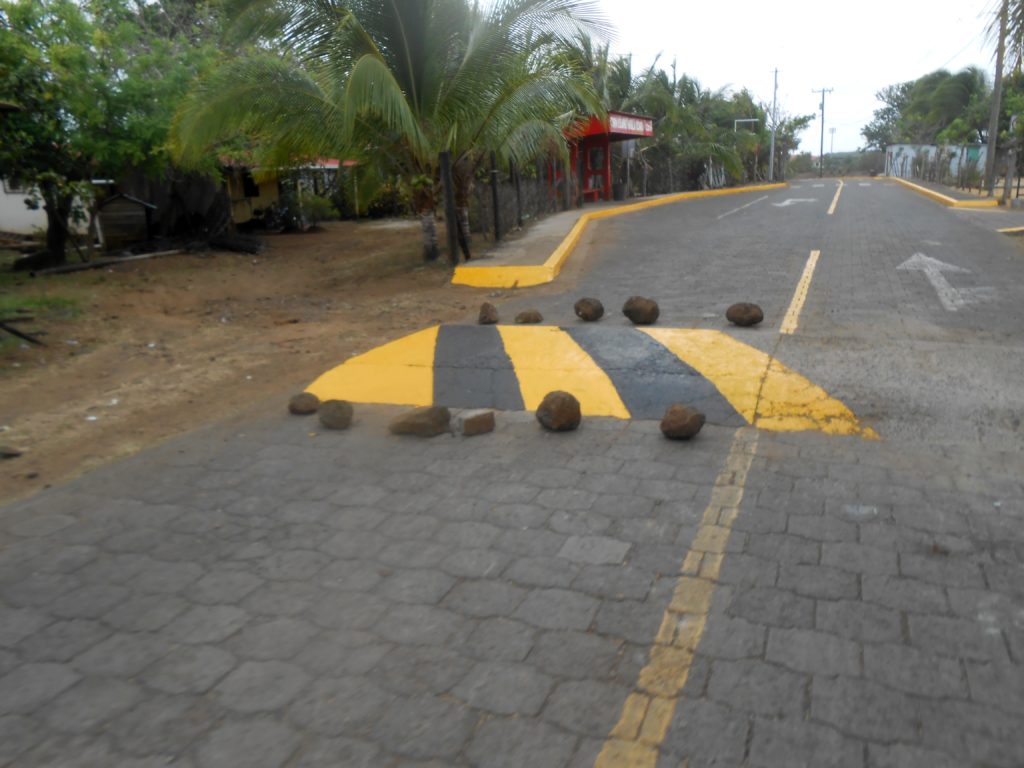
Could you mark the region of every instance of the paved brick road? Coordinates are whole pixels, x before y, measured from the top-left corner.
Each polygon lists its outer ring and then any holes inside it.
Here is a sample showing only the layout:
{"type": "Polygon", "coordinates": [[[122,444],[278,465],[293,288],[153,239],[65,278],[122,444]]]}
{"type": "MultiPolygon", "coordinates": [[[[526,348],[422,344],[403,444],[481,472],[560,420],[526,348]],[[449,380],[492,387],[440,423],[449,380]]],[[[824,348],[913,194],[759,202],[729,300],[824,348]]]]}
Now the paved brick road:
{"type": "MultiPolygon", "coordinates": [[[[590,766],[615,747],[665,766],[1021,766],[1024,758],[1024,474],[1017,427],[1000,419],[1019,402],[1013,378],[1001,389],[990,381],[1018,348],[1011,316],[950,318],[925,303],[928,288],[901,274],[895,301],[880,297],[874,314],[855,297],[892,277],[880,268],[858,288],[859,270],[829,261],[824,249],[820,287],[835,298],[848,282],[856,323],[824,312],[812,286],[807,326],[778,351],[788,364],[832,388],[837,378],[852,409],[873,419],[883,441],[708,426],[690,445],[665,442],[653,422],[589,419],[575,434],[543,434],[528,414],[502,414],[496,433],[478,438],[397,439],[384,433],[390,408],[363,406],[351,432],[316,434],[314,421],[275,413],[254,424],[211,427],[0,511],[0,766],[590,766]],[[999,418],[980,424],[966,373],[899,391],[894,379],[934,374],[916,358],[915,334],[925,326],[996,401],[999,418]],[[879,391],[874,369],[837,376],[828,342],[866,360],[869,341],[886,360],[909,359],[879,391]],[[860,327],[902,320],[897,348],[860,327]],[[890,411],[885,403],[916,390],[915,420],[890,411]],[[628,727],[635,702],[644,701],[642,725],[628,727]],[[934,401],[955,403],[938,422],[934,401]]],[[[675,325],[717,310],[728,283],[705,262],[699,245],[726,242],[735,267],[744,249],[723,239],[730,230],[748,246],[754,236],[738,221],[715,238],[699,227],[733,206],[726,199],[640,221],[651,241],[683,223],[691,238],[661,262],[667,310],[675,325]],[[705,274],[709,282],[686,285],[691,274],[705,274]]],[[[735,270],[730,297],[761,288],[774,318],[799,275],[808,238],[839,225],[808,204],[765,250],[735,270]]],[[[984,313],[1012,305],[1021,268],[995,238],[969,254],[971,268],[983,274],[994,264],[1004,296],[984,313]]],[[[601,253],[586,280],[615,292],[650,291],[637,272],[616,273],[601,253]]],[[[767,327],[743,339],[771,349],[778,338],[767,327]]],[[[890,201],[916,211],[917,200],[901,190],[890,201]]],[[[642,272],[658,280],[654,246],[642,272]]],[[[912,236],[885,231],[884,243],[912,236]]]]}

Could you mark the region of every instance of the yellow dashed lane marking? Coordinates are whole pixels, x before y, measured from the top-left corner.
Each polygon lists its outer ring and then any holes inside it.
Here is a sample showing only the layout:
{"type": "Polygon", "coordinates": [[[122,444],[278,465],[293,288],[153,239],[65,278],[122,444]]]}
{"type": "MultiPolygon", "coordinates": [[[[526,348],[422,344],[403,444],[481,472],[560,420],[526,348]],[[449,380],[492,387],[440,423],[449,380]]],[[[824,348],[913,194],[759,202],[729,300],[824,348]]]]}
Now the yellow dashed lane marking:
{"type": "Polygon", "coordinates": [[[606,416],[628,419],[630,415],[609,377],[569,335],[557,327],[544,327],[528,328],[513,326],[498,326],[505,350],[511,360],[519,383],[526,410],[535,410],[545,395],[554,390],[562,390],[572,393],[580,402],[581,410],[585,415],[606,416]]]}
{"type": "Polygon", "coordinates": [[[774,431],[819,430],[829,434],[877,437],[872,430],[861,427],[853,413],[841,402],[829,396],[827,392],[765,353],[738,341],[724,333],[712,330],[644,328],[645,332],[690,365],[711,382],[747,422],[756,427],[774,431]]]}
{"type": "Polygon", "coordinates": [[[356,357],[320,376],[306,389],[322,400],[343,399],[359,402],[382,403],[422,406],[433,404],[434,384],[434,357],[439,326],[435,326],[388,343],[356,357]]]}
{"type": "Polygon", "coordinates": [[[827,213],[829,215],[834,215],[836,209],[838,204],[839,200],[844,184],[843,180],[839,180],[839,185],[836,192],[829,209],[827,213]]]}
{"type": "Polygon", "coordinates": [[[654,768],[659,755],[659,750],[674,717],[679,695],[687,682],[694,654],[704,633],[715,587],[719,578],[722,558],[743,497],[745,482],[757,448],[757,433],[750,428],[737,430],[726,463],[717,479],[699,529],[683,561],[671,602],[665,612],[646,665],[640,672],[634,691],[628,696],[617,723],[610,732],[595,763],[595,768],[654,768]]]}
{"type": "Polygon", "coordinates": [[[788,335],[793,333],[798,329],[799,317],[807,297],[815,269],[820,256],[820,250],[815,250],[811,252],[795,291],[789,307],[784,317],[779,333],[788,335]]]}

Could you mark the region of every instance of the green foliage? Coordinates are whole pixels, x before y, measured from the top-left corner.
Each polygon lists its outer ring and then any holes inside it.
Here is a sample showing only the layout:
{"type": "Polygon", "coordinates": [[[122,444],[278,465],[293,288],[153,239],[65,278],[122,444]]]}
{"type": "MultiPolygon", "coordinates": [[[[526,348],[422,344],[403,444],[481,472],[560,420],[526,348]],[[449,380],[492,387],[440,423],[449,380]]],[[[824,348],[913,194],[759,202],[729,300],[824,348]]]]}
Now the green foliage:
{"type": "Polygon", "coordinates": [[[950,143],[961,144],[984,141],[987,127],[991,94],[985,73],[976,67],[968,67],[955,74],[940,69],[913,81],[889,86],[875,95],[884,105],[875,111],[873,120],[861,130],[868,147],[880,149],[895,143],[933,144],[938,143],[950,143]]]}
{"type": "Polygon", "coordinates": [[[401,185],[393,182],[386,182],[377,187],[366,208],[368,215],[372,218],[390,218],[409,214],[412,208],[410,195],[403,189],[401,185]]]}
{"type": "Polygon", "coordinates": [[[118,177],[130,167],[156,173],[169,163],[166,142],[171,117],[194,76],[212,61],[216,50],[202,43],[195,21],[201,16],[195,4],[168,2],[149,4],[121,0],[0,0],[0,100],[18,107],[0,118],[0,176],[17,178],[38,188],[48,215],[50,245],[54,261],[63,260],[63,237],[55,237],[54,229],[66,231],[72,198],[91,199],[90,179],[118,177]]]}
{"type": "Polygon", "coordinates": [[[496,151],[504,163],[512,156],[524,161],[564,141],[561,132],[574,113],[601,109],[584,74],[554,53],[556,45],[583,29],[603,31],[604,24],[592,0],[507,0],[482,5],[468,0],[355,0],[342,4],[313,2],[269,3],[264,0],[229,0],[225,4],[230,21],[229,34],[245,54],[227,61],[199,84],[178,114],[173,144],[179,160],[192,167],[220,142],[239,137],[252,146],[256,163],[277,167],[293,165],[302,158],[324,156],[360,160],[361,167],[375,165],[379,176],[424,174],[436,179],[438,153],[451,151],[462,198],[475,167],[489,151],[496,151]]]}
{"type": "Polygon", "coordinates": [[[339,214],[331,200],[325,197],[312,194],[303,194],[301,201],[301,209],[303,217],[310,225],[315,225],[322,221],[333,220],[338,218],[339,214]]]}

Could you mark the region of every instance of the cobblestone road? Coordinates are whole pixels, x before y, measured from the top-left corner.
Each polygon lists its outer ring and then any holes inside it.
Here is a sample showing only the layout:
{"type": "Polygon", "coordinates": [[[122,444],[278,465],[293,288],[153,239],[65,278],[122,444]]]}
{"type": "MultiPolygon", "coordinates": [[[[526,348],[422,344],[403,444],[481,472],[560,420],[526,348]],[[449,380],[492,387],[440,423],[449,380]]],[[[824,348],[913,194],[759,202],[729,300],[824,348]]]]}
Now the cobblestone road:
{"type": "MultiPolygon", "coordinates": [[[[385,434],[390,408],[362,406],[350,432],[320,434],[312,420],[275,414],[257,423],[207,428],[0,511],[0,766],[532,766],[626,765],[628,755],[661,766],[1021,766],[1024,760],[1024,473],[1019,445],[1004,431],[990,442],[978,439],[969,409],[948,414],[964,440],[860,439],[708,426],[692,444],[665,442],[653,422],[589,418],[575,434],[544,434],[529,414],[500,414],[497,432],[476,438],[398,439],[385,434]]],[[[794,284],[802,264],[795,258],[767,264],[781,291],[794,284]]],[[[849,385],[851,408],[864,408],[870,387],[858,380],[849,385]]],[[[676,284],[669,314],[685,315],[686,288],[676,284]]],[[[793,347],[794,359],[811,360],[809,349],[793,347]]]]}

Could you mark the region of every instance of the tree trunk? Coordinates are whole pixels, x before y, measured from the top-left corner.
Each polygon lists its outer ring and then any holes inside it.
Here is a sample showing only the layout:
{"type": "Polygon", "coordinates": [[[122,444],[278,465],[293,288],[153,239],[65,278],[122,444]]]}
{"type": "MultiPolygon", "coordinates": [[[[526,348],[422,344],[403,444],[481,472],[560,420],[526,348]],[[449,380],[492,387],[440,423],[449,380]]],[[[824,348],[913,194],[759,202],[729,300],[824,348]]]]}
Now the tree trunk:
{"type": "Polygon", "coordinates": [[[435,211],[432,209],[421,211],[421,223],[423,250],[423,257],[425,261],[435,261],[439,256],[439,251],[437,235],[437,224],[435,211]]]}
{"type": "Polygon", "coordinates": [[[43,184],[44,209],[47,217],[47,225],[46,244],[47,256],[45,264],[40,266],[51,267],[63,265],[66,261],[66,249],[68,238],[68,221],[71,213],[72,199],[70,195],[63,194],[52,184],[43,184]]]}

